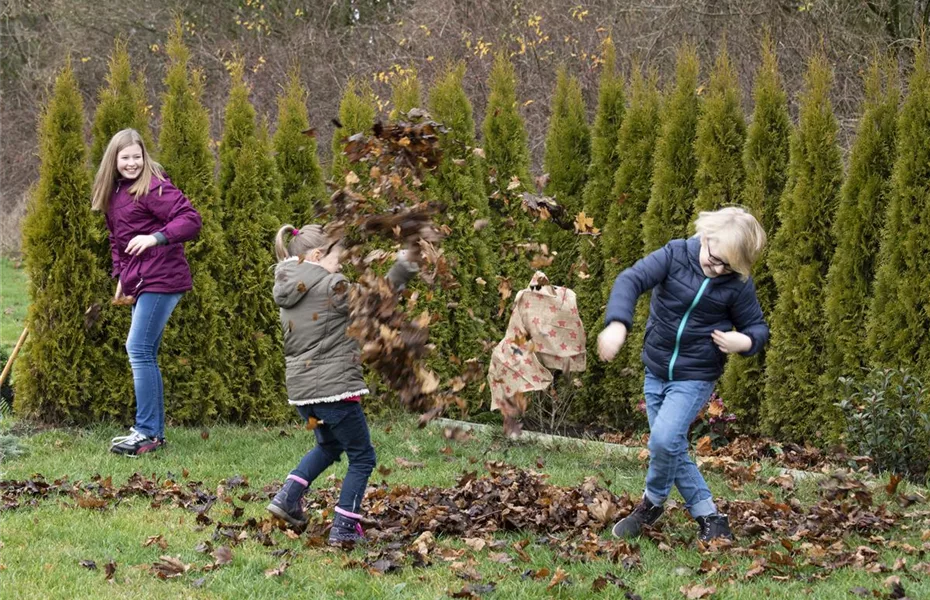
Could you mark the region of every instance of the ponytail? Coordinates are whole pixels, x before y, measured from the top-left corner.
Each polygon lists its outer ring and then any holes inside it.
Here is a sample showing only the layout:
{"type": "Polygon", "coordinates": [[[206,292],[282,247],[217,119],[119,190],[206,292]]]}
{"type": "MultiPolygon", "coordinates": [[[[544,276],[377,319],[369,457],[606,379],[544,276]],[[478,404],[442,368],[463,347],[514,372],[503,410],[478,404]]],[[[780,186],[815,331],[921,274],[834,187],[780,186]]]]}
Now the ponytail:
{"type": "Polygon", "coordinates": [[[294,256],[301,256],[316,248],[323,248],[326,244],[326,237],[321,226],[317,225],[306,225],[299,229],[290,224],[285,224],[278,231],[275,238],[275,253],[277,260],[281,261],[294,256]]]}

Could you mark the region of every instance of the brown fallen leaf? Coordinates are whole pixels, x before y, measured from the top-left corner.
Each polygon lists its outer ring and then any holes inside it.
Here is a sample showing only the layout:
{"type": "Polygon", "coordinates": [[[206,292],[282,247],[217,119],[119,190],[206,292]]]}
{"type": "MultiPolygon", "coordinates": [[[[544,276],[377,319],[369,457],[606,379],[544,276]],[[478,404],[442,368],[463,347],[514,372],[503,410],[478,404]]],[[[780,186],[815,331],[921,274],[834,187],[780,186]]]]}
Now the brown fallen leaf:
{"type": "Polygon", "coordinates": [[[680,587],[680,591],[684,596],[690,600],[694,600],[709,597],[716,593],[717,589],[713,586],[705,586],[699,583],[693,583],[693,584],[680,587]]]}
{"type": "Polygon", "coordinates": [[[903,476],[893,472],[890,476],[889,483],[885,486],[885,490],[888,495],[892,496],[896,494],[899,483],[903,480],[903,476]]]}
{"type": "Polygon", "coordinates": [[[114,560],[109,560],[106,564],[104,568],[105,576],[106,580],[112,580],[115,574],[117,566],[114,560]]]}
{"type": "Polygon", "coordinates": [[[214,557],[216,565],[224,565],[229,564],[232,560],[232,553],[230,549],[226,546],[219,546],[212,554],[213,558],[214,557]]]}
{"type": "Polygon", "coordinates": [[[158,535],[148,537],[144,543],[143,542],[143,547],[147,547],[156,544],[162,549],[167,549],[168,545],[167,541],[164,539],[163,535],[160,534],[158,535]]]}
{"type": "Polygon", "coordinates": [[[190,565],[184,563],[178,558],[165,555],[160,557],[150,568],[159,578],[166,579],[178,577],[186,572],[190,569],[190,565]]]}
{"type": "Polygon", "coordinates": [[[550,590],[566,581],[568,573],[559,567],[547,586],[547,590],[550,590]]]}
{"type": "Polygon", "coordinates": [[[83,560],[79,561],[80,566],[81,566],[90,570],[96,570],[97,568],[96,562],[92,560],[83,560]]]}
{"type": "Polygon", "coordinates": [[[321,421],[316,418],[311,416],[307,420],[305,427],[306,431],[312,431],[316,429],[322,421],[321,421]]]}
{"type": "Polygon", "coordinates": [[[286,571],[290,564],[288,561],[283,561],[278,567],[267,569],[264,573],[267,578],[279,576],[283,574],[286,571]]]}
{"type": "Polygon", "coordinates": [[[418,469],[426,467],[423,462],[411,461],[403,457],[396,457],[395,460],[396,464],[402,468],[409,469],[418,469]]]}

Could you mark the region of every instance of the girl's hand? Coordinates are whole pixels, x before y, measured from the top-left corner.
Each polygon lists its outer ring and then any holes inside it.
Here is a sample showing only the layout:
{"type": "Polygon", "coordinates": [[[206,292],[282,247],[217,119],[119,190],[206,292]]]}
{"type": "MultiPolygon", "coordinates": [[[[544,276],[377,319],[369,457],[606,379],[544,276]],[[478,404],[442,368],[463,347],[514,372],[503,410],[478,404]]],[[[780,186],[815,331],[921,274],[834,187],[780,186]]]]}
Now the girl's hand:
{"type": "Polygon", "coordinates": [[[126,250],[127,253],[134,256],[140,254],[149,248],[156,246],[158,242],[157,238],[152,235],[137,235],[128,243],[126,250]]]}
{"type": "Polygon", "coordinates": [[[747,335],[734,331],[724,332],[716,329],[712,334],[712,339],[721,352],[728,354],[747,352],[752,346],[752,339],[747,335]]]}
{"type": "Polygon", "coordinates": [[[627,335],[627,331],[626,327],[622,322],[614,321],[603,330],[598,336],[598,353],[601,360],[606,361],[612,360],[624,343],[627,335]]]}

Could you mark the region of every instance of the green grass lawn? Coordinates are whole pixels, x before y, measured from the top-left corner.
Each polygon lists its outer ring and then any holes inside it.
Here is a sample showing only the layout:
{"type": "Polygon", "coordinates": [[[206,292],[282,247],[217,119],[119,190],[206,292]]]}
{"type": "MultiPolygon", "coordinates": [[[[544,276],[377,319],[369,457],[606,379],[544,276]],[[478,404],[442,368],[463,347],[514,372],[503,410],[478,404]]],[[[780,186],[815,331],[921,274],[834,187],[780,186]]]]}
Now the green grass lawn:
{"type": "MultiPolygon", "coordinates": [[[[487,536],[504,543],[498,548],[474,550],[452,535],[438,535],[432,566],[405,565],[398,571],[377,574],[363,567],[372,554],[386,550],[378,545],[348,551],[306,546],[307,538],[271,531],[272,547],[249,538],[232,547],[232,562],[205,572],[213,558],[196,547],[214,536],[216,526],[198,526],[192,511],[167,505],[153,508],[148,499],[133,497],[99,509],[81,508],[69,496],[56,496],[0,513],[0,596],[7,598],[443,598],[462,591],[466,585],[494,584],[494,591],[475,590],[474,598],[628,598],[686,598],[680,588],[698,583],[716,587],[715,599],[801,598],[832,599],[855,597],[854,588],[891,598],[885,579],[898,575],[910,599],[930,598],[930,578],[907,569],[872,574],[862,569],[771,568],[747,580],[751,560],[746,551],[703,554],[693,545],[695,525],[679,510],[670,510],[661,529],[673,541],[668,548],[647,538],[638,542],[641,562],[628,569],[607,559],[567,560],[559,557],[560,544],[545,544],[540,534],[519,532],[487,536]],[[162,581],[147,568],[162,555],[177,557],[192,568],[179,577],[162,581]],[[627,590],[611,582],[602,588],[594,582],[608,573],[622,580],[627,590]],[[265,571],[279,566],[283,559],[291,564],[281,576],[268,576],[265,571]],[[107,581],[103,567],[111,559],[117,566],[111,581],[107,581]],[[566,571],[566,581],[550,586],[557,569],[566,571]],[[96,571],[80,566],[84,560],[96,561],[96,571]],[[144,542],[157,535],[166,548],[144,542]],[[453,560],[443,560],[439,553],[462,553],[453,560]],[[526,539],[525,556],[512,548],[526,539]],[[476,573],[480,580],[460,578],[464,572],[476,573]],[[285,558],[271,553],[290,550],[285,558]]],[[[235,505],[245,509],[237,519],[233,506],[219,503],[211,509],[212,520],[233,523],[265,516],[262,487],[280,481],[312,443],[312,434],[299,427],[276,428],[216,426],[205,437],[199,428],[168,428],[170,446],[162,452],[135,460],[107,453],[109,438],[122,432],[111,427],[88,430],[62,429],[28,432],[21,423],[4,426],[19,431],[26,454],[0,462],[0,480],[28,479],[39,473],[51,480],[62,477],[88,482],[94,476],[110,477],[114,486],[123,485],[134,472],[187,484],[198,481],[208,491],[237,475],[246,476],[249,488],[237,488],[235,505]],[[245,501],[238,500],[245,490],[262,496],[245,501]]],[[[635,456],[624,457],[593,445],[511,441],[484,431],[465,441],[449,441],[439,426],[416,429],[414,417],[400,416],[389,421],[373,420],[372,433],[380,463],[391,472],[374,474],[372,484],[452,487],[467,470],[487,476],[486,461],[502,461],[520,468],[545,473],[553,485],[578,486],[590,475],[615,493],[640,494],[645,469],[635,456]],[[423,466],[403,467],[398,457],[423,466]]],[[[913,513],[904,526],[882,534],[886,542],[852,536],[843,542],[850,550],[866,544],[879,550],[881,564],[891,567],[902,556],[911,567],[925,559],[919,553],[930,526],[925,502],[905,509],[913,513]]],[[[767,490],[780,500],[781,489],[763,483],[778,470],[766,464],[758,480],[732,492],[723,476],[709,473],[710,487],[728,500],[754,500],[767,490]]],[[[742,549],[755,545],[770,564],[786,551],[780,540],[743,537],[742,549]]],[[[817,483],[801,480],[794,495],[804,504],[817,500],[817,483]]],[[[313,487],[334,488],[337,482],[325,478],[313,487]]],[[[345,475],[345,462],[331,470],[336,479],[345,475]]],[[[565,547],[577,540],[562,536],[565,547]]]]}
{"type": "Polygon", "coordinates": [[[20,264],[6,257],[0,257],[0,347],[8,353],[12,350],[21,334],[29,301],[26,285],[26,277],[24,271],[16,265],[20,264]]]}

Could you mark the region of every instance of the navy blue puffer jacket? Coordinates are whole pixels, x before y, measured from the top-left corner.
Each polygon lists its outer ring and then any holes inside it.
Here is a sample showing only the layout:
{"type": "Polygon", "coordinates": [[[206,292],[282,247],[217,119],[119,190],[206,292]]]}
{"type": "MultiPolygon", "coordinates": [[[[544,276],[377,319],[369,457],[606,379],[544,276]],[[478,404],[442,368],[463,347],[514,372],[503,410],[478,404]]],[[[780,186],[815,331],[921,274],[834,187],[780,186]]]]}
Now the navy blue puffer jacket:
{"type": "Polygon", "coordinates": [[[734,329],[752,338],[752,347],[742,355],[749,356],[760,351],[768,340],[769,330],[764,320],[752,280],[741,281],[737,273],[706,278],[699,263],[700,238],[696,236],[687,240],[673,240],[662,248],[648,255],[617,276],[607,305],[606,324],[616,321],[624,323],[629,331],[632,326],[635,305],[639,295],[653,288],[642,356],[644,363],[654,375],[666,380],[716,380],[722,373],[726,357],[713,342],[711,335],[714,330],[729,331],[734,329]]]}

